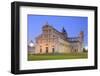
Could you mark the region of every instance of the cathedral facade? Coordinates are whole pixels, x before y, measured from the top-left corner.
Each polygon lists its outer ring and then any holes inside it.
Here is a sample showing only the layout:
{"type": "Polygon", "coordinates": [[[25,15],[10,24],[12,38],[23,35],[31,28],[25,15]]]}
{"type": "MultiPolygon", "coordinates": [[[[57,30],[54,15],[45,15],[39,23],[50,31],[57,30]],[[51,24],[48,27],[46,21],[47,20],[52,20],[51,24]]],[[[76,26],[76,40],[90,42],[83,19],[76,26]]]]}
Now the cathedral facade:
{"type": "Polygon", "coordinates": [[[42,28],[42,32],[37,38],[36,36],[35,48],[35,52],[33,53],[38,54],[42,54],[57,53],[70,53],[79,52],[83,52],[83,48],[84,38],[84,33],[81,31],[77,37],[69,37],[65,29],[63,27],[61,32],[54,28],[52,27],[54,26],[50,26],[47,22],[42,28]]]}

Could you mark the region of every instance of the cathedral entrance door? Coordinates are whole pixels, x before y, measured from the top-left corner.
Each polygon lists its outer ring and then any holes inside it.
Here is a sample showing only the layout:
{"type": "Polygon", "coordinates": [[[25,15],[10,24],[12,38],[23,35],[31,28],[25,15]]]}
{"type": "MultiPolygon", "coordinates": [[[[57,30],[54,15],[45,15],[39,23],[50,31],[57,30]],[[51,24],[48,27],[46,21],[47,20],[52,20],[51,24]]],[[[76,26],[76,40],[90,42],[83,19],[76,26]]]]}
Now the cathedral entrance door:
{"type": "Polygon", "coordinates": [[[48,53],[48,47],[46,47],[46,53],[48,53]]]}
{"type": "Polygon", "coordinates": [[[55,51],[55,49],[53,47],[52,50],[53,54],[55,51]]]}

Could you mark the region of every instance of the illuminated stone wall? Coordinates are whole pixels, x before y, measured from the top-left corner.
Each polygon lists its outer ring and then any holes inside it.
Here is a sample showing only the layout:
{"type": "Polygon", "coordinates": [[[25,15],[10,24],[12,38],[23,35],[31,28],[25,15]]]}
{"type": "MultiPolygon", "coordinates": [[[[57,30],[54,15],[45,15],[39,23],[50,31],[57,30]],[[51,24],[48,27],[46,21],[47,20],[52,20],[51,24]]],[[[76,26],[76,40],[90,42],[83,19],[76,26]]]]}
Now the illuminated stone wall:
{"type": "Polygon", "coordinates": [[[55,29],[51,26],[47,24],[44,26],[43,26],[42,30],[42,34],[40,35],[36,38],[35,49],[35,53],[37,54],[52,53],[65,53],[78,52],[82,52],[83,40],[83,33],[81,32],[78,38],[75,38],[79,41],[71,41],[71,42],[66,39],[64,35],[63,37],[63,34],[55,29]]]}

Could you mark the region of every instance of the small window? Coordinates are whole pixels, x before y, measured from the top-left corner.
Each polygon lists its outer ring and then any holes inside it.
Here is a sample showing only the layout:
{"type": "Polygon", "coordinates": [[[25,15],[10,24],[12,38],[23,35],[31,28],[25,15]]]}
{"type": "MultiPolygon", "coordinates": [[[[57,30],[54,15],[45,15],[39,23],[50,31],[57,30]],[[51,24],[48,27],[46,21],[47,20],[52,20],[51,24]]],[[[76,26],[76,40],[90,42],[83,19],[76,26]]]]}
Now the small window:
{"type": "Polygon", "coordinates": [[[55,35],[52,36],[55,37],[55,35]]]}
{"type": "Polygon", "coordinates": [[[45,45],[48,46],[48,44],[45,45]]]}
{"type": "Polygon", "coordinates": [[[54,47],[54,46],[55,45],[51,46],[54,47]]]}

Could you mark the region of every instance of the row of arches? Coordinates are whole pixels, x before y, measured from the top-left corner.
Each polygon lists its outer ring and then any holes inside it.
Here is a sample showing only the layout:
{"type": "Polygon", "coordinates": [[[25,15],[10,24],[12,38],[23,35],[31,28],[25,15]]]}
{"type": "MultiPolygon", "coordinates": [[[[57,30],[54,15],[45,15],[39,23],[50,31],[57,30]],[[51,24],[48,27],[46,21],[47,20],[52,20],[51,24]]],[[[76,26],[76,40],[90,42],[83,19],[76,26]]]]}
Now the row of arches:
{"type": "Polygon", "coordinates": [[[78,52],[78,48],[76,48],[72,47],[71,50],[71,52],[78,52]]]}
{"type": "MultiPolygon", "coordinates": [[[[49,53],[49,47],[45,47],[45,53],[49,53]]],[[[53,46],[52,51],[53,54],[55,52],[55,48],[53,46]]],[[[42,53],[43,49],[42,51],[42,47],[40,47],[40,53],[42,53]]]]}

